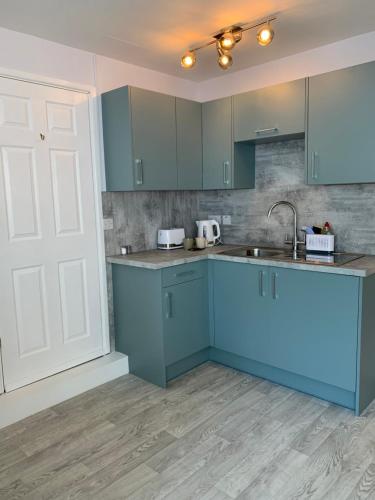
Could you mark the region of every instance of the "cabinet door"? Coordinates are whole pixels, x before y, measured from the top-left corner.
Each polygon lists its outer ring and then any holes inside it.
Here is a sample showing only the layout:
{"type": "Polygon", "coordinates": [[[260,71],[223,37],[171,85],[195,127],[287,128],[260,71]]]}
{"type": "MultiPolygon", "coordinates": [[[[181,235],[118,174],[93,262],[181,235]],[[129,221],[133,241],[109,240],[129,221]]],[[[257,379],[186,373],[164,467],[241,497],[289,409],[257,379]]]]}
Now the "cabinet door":
{"type": "Polygon", "coordinates": [[[227,189],[232,187],[232,102],[231,97],[203,103],[202,108],[203,134],[203,189],[227,189]]]}
{"type": "Polygon", "coordinates": [[[176,189],[177,185],[176,135],[175,106],[175,97],[135,88],[131,88],[132,129],[133,137],[133,153],[135,184],[135,188],[139,190],[153,190],[176,189]]]}
{"type": "Polygon", "coordinates": [[[269,320],[271,339],[264,362],[277,367],[351,391],[355,391],[356,373],[357,334],[359,278],[334,274],[277,268],[270,268],[270,286],[272,306],[270,309],[269,320]]]}
{"type": "Polygon", "coordinates": [[[270,137],[284,136],[302,133],[305,131],[305,80],[302,79],[236,95],[233,97],[234,119],[234,141],[240,141],[262,139],[270,137]]]}
{"type": "Polygon", "coordinates": [[[267,352],[271,347],[270,342],[270,332],[268,326],[268,306],[269,300],[268,273],[266,268],[255,265],[227,262],[214,262],[214,347],[259,361],[263,361],[267,352]]]}
{"type": "Polygon", "coordinates": [[[316,76],[309,79],[308,115],[308,145],[307,152],[308,184],[338,184],[375,182],[375,150],[373,146],[374,133],[373,133],[375,110],[375,62],[361,65],[316,76]]]}
{"type": "Polygon", "coordinates": [[[178,188],[191,190],[194,189],[202,189],[202,107],[201,103],[179,98],[176,98],[176,115],[177,137],[177,156],[178,178],[178,188]]]}
{"type": "Polygon", "coordinates": [[[163,307],[164,319],[164,329],[165,363],[168,366],[207,347],[209,343],[208,310],[207,283],[205,278],[195,280],[163,288],[163,293],[164,303],[163,307]]]}

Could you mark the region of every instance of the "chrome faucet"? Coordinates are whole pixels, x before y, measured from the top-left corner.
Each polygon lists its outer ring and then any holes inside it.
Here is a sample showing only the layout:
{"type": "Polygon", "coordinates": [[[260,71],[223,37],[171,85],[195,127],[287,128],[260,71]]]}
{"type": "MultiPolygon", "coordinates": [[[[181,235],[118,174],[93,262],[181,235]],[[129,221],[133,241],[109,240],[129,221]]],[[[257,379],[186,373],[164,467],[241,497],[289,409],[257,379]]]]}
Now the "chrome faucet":
{"type": "Polygon", "coordinates": [[[301,244],[305,244],[305,241],[299,241],[298,239],[297,228],[297,212],[295,206],[291,203],[287,201],[279,201],[275,203],[270,207],[270,208],[267,215],[268,219],[269,219],[274,209],[278,206],[283,205],[287,206],[292,210],[294,218],[294,230],[293,237],[292,241],[289,241],[287,237],[286,236],[285,243],[289,244],[290,243],[293,245],[293,259],[297,259],[298,249],[298,245],[301,244]]]}

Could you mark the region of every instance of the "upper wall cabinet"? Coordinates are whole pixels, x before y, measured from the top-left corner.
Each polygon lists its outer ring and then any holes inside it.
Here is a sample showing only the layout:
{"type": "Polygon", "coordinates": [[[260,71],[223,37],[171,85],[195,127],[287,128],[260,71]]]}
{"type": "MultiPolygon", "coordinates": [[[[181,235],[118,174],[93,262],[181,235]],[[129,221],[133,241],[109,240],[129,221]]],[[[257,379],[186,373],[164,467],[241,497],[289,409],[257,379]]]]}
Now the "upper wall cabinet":
{"type": "Polygon", "coordinates": [[[202,189],[202,106],[200,103],[180,98],[176,98],[176,117],[177,139],[177,155],[178,189],[202,189]]]}
{"type": "Polygon", "coordinates": [[[250,144],[233,145],[232,114],[232,97],[225,98],[203,103],[202,108],[203,140],[203,189],[221,189],[254,188],[254,147],[250,144]]]}
{"type": "Polygon", "coordinates": [[[123,87],[106,93],[102,97],[103,130],[106,170],[107,191],[113,191],[177,189],[176,126],[176,108],[175,97],[131,87],[123,87]]]}
{"type": "Polygon", "coordinates": [[[375,158],[374,135],[375,99],[375,63],[371,62],[357,66],[309,78],[308,119],[307,161],[307,176],[309,184],[338,184],[375,182],[375,158]]]}
{"type": "Polygon", "coordinates": [[[263,139],[289,136],[304,133],[305,129],[305,92],[306,82],[304,79],[294,81],[236,95],[233,97],[234,113],[234,141],[260,140],[263,139]]]}

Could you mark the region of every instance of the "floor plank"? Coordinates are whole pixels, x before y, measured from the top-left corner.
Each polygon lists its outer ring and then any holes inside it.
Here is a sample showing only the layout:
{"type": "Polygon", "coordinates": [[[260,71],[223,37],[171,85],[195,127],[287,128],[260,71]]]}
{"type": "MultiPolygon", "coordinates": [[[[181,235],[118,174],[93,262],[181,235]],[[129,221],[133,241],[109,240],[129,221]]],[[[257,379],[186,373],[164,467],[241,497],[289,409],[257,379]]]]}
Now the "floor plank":
{"type": "Polygon", "coordinates": [[[8,427],[0,431],[0,498],[7,500],[23,498],[41,500],[105,499],[234,500],[280,500],[315,499],[334,500],[375,499],[375,402],[359,418],[350,411],[270,382],[209,362],[171,382],[166,391],[130,375],[120,378],[8,427]]]}

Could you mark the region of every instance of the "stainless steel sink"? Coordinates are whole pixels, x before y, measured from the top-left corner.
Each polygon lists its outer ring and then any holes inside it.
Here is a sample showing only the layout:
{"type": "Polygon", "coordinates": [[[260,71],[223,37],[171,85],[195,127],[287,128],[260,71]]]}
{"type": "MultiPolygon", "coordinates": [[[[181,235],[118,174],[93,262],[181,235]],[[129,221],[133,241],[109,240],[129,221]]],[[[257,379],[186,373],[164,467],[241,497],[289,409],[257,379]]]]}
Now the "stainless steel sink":
{"type": "Polygon", "coordinates": [[[284,254],[283,250],[271,248],[263,247],[243,247],[240,248],[223,252],[223,255],[235,256],[240,257],[248,257],[267,258],[279,256],[285,255],[284,254]]]}

